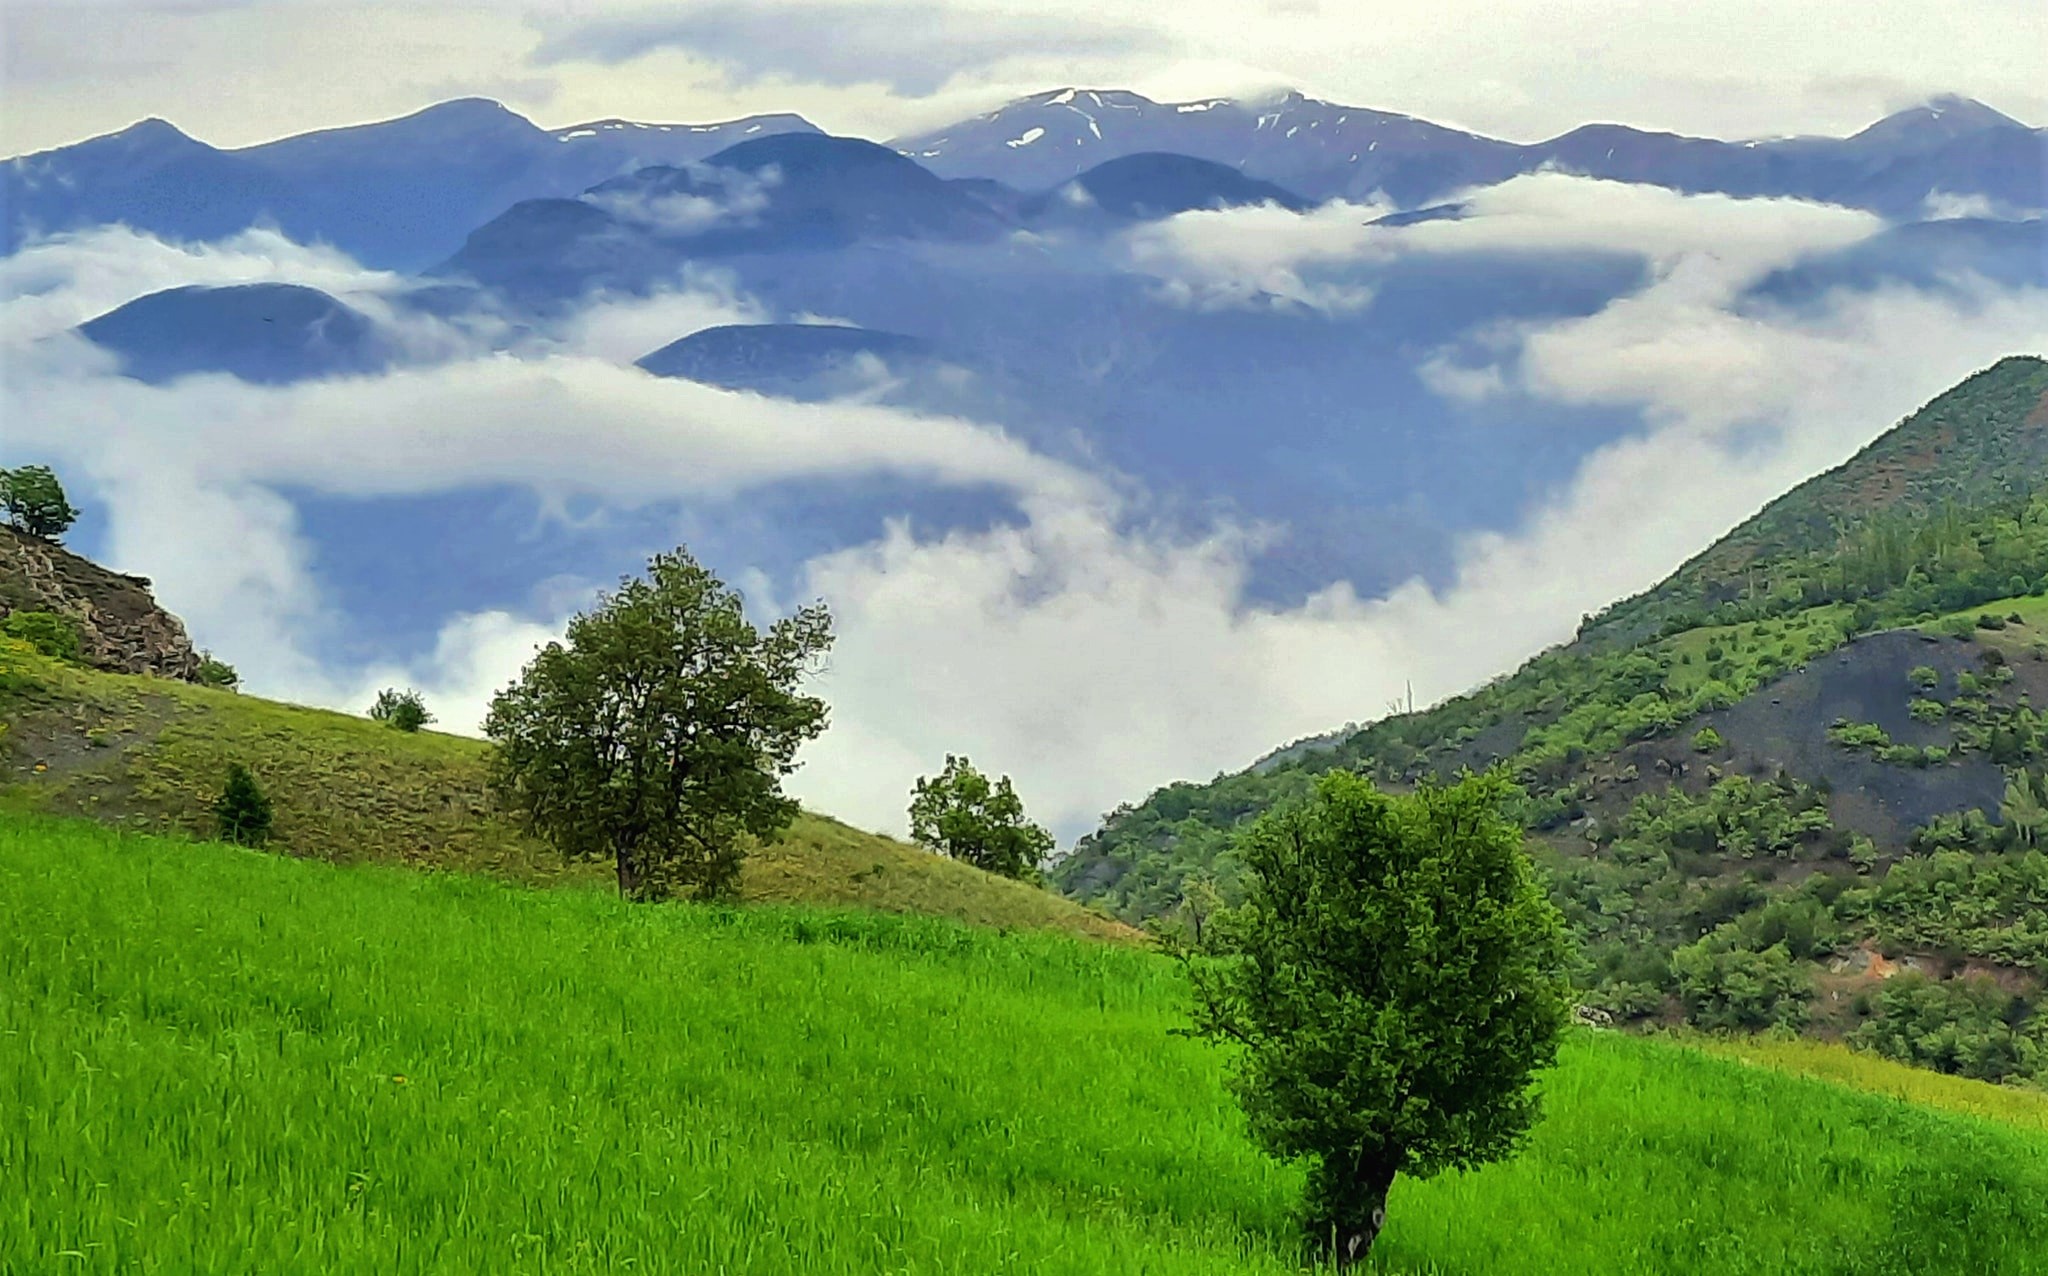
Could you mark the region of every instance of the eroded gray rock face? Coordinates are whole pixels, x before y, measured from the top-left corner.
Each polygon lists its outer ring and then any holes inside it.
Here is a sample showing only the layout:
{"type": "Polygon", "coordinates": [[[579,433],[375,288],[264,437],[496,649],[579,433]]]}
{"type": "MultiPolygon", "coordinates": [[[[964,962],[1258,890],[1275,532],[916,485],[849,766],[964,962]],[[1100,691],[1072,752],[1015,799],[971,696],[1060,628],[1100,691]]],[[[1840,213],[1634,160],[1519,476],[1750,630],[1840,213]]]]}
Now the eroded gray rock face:
{"type": "Polygon", "coordinates": [[[0,526],[0,620],[15,611],[47,611],[69,616],[80,624],[84,662],[98,669],[196,681],[201,660],[180,620],[157,605],[146,579],[113,572],[52,543],[0,526]]]}

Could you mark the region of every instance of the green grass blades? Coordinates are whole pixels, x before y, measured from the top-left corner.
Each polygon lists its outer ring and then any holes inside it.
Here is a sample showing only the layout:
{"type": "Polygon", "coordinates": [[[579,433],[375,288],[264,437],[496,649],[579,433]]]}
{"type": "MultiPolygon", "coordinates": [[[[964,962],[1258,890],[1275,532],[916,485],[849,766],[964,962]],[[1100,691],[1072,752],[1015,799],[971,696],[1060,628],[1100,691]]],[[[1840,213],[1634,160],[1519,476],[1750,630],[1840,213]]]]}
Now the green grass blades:
{"type": "MultiPolygon", "coordinates": [[[[1251,1148],[1222,1085],[1223,1055],[1181,1036],[1178,972],[1155,954],[1046,934],[998,934],[941,921],[811,909],[627,906],[594,889],[536,891],[475,877],[299,861],[37,817],[6,816],[0,832],[0,1271],[428,1273],[1275,1273],[1301,1270],[1288,1218],[1300,1177],[1251,1148]]],[[[1574,1037],[1548,1085],[1550,1114],[1519,1161],[1424,1183],[1400,1182],[1373,1271],[1409,1273],[2034,1273],[2048,1268],[2048,1139],[2037,1131],[1925,1109],[1673,1045],[1603,1034],[1574,1037]]]]}

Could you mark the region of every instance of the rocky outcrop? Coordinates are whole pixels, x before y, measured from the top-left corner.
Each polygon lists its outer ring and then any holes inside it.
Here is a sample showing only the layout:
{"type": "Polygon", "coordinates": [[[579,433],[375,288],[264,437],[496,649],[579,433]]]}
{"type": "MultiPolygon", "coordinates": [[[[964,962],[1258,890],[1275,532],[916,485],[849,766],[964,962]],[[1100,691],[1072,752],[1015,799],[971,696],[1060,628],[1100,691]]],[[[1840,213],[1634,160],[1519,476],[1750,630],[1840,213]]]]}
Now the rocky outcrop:
{"type": "Polygon", "coordinates": [[[120,673],[151,674],[195,682],[201,662],[180,619],[157,606],[146,578],[115,573],[52,543],[0,525],[0,620],[15,611],[47,611],[69,616],[80,625],[83,661],[96,668],[120,673]]]}

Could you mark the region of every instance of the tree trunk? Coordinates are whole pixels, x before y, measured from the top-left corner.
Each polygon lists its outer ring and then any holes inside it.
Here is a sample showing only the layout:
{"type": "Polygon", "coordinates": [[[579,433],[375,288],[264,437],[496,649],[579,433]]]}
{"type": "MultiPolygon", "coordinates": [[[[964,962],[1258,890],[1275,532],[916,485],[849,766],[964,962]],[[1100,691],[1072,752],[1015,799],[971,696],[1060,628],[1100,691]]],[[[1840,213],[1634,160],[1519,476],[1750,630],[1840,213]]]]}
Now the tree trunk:
{"type": "MultiPolygon", "coordinates": [[[[1385,1223],[1387,1197],[1396,1173],[1393,1168],[1369,1163],[1357,1166],[1343,1183],[1330,1185],[1337,1188],[1331,1203],[1331,1232],[1336,1266],[1342,1270],[1364,1262],[1385,1223]]],[[[1336,1175],[1335,1166],[1325,1172],[1336,1175]]]]}
{"type": "Polygon", "coordinates": [[[630,900],[639,900],[642,890],[642,880],[638,865],[632,853],[622,848],[615,851],[615,859],[618,887],[621,897],[630,900]]]}

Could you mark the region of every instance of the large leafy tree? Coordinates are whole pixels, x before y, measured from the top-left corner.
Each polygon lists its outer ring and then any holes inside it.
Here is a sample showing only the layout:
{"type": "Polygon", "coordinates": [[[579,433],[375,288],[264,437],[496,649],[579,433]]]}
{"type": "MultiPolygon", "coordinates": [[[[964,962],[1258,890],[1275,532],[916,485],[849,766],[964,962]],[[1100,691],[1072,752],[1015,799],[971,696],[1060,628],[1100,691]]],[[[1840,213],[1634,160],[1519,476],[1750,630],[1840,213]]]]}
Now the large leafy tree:
{"type": "Polygon", "coordinates": [[[48,466],[27,465],[11,469],[0,469],[0,507],[12,527],[26,534],[54,542],[76,521],[79,512],[70,504],[56,475],[48,466]]]}
{"type": "Polygon", "coordinates": [[[822,604],[812,604],[760,631],[744,617],[740,596],[681,549],[654,557],[644,577],[631,578],[568,626],[566,643],[549,643],[492,705],[484,729],[498,745],[492,776],[495,792],[568,857],[611,860],[622,895],[645,900],[683,891],[705,898],[735,887],[747,838],[765,838],[787,826],[798,808],[779,787],[800,745],[822,732],[828,713],[823,701],[798,690],[830,645],[830,618],[822,604]]]}
{"type": "Polygon", "coordinates": [[[940,776],[919,778],[915,783],[909,810],[912,840],[937,852],[1013,879],[1031,876],[1055,845],[1049,831],[1026,819],[1023,805],[1007,774],[992,782],[965,757],[949,755],[940,776]]]}
{"type": "Polygon", "coordinates": [[[1239,843],[1248,888],[1246,902],[1211,924],[1213,957],[1190,956],[1197,1032],[1242,1046],[1231,1080],[1256,1140],[1274,1156],[1305,1159],[1310,1171],[1306,1224],[1340,1266],[1362,1261],[1384,1224],[1388,1190],[1399,1173],[1423,1177],[1499,1159],[1512,1153],[1539,1115],[1534,1076],[1551,1062],[1569,1012],[1564,923],[1538,884],[1518,828],[1500,812],[1510,786],[1494,775],[1391,797],[1353,773],[1324,776],[1310,801],[1263,817],[1239,843]]]}

